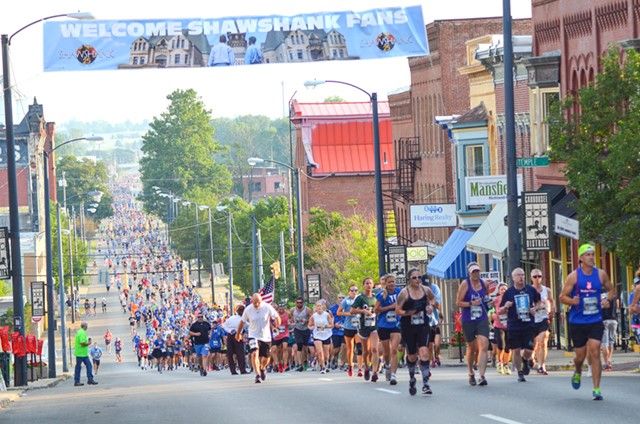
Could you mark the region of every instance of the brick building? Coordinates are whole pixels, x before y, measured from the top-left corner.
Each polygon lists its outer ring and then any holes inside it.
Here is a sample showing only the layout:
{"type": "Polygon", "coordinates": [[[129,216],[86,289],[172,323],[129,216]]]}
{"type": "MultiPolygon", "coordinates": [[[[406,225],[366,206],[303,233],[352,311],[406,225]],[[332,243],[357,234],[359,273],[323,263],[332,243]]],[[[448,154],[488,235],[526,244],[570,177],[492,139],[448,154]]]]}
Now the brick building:
{"type": "MultiPolygon", "coordinates": [[[[603,0],[583,1],[561,0],[532,0],[533,37],[533,57],[528,60],[528,81],[530,89],[531,137],[531,151],[538,154],[545,154],[549,148],[549,135],[546,123],[550,102],[554,99],[575,93],[595,80],[596,75],[601,71],[600,59],[610,47],[640,48],[640,0],[603,0]]],[[[550,167],[536,169],[535,181],[538,186],[552,186],[558,188],[559,193],[553,217],[562,219],[564,230],[554,227],[553,249],[542,256],[541,265],[545,274],[545,279],[551,287],[556,300],[565,277],[578,265],[577,249],[579,242],[579,218],[571,203],[576,197],[566,186],[567,182],[561,171],[562,164],[552,163],[550,167]],[[568,224],[572,231],[566,231],[568,224]]],[[[606,270],[619,290],[630,290],[634,269],[621,263],[615,255],[596,243],[596,265],[606,270]]],[[[557,321],[560,325],[556,340],[563,346],[567,345],[565,322],[560,314],[557,321]]]]}
{"type": "MultiPolygon", "coordinates": [[[[44,120],[43,106],[34,99],[34,103],[29,106],[27,113],[18,125],[14,125],[14,135],[16,150],[16,165],[18,196],[18,204],[20,219],[20,237],[24,293],[29,295],[28,284],[32,281],[45,281],[44,195],[43,150],[50,150],[54,143],[55,131],[55,124],[44,120]]],[[[5,128],[0,126],[0,226],[9,226],[8,178],[6,156],[6,141],[5,128]]],[[[55,158],[52,154],[49,161],[49,188],[52,201],[57,201],[56,193],[55,158]]]]}
{"type": "MultiPolygon", "coordinates": [[[[303,223],[307,224],[309,208],[318,207],[330,211],[336,211],[348,216],[355,213],[371,217],[375,216],[374,172],[372,118],[370,102],[303,103],[293,100],[292,105],[292,119],[296,132],[296,165],[301,171],[301,188],[303,223]]],[[[388,101],[379,101],[379,119],[382,173],[385,178],[394,172],[394,157],[388,101]]]]}
{"type": "MultiPolygon", "coordinates": [[[[408,59],[411,72],[411,86],[406,90],[390,94],[389,99],[396,156],[396,179],[392,190],[399,242],[403,244],[421,244],[429,246],[430,257],[436,253],[449,237],[451,228],[427,228],[423,229],[409,228],[409,205],[424,203],[456,203],[454,162],[452,149],[447,134],[436,122],[436,116],[455,114],[461,115],[470,109],[469,84],[468,75],[458,72],[467,62],[467,51],[464,45],[467,41],[484,35],[502,32],[502,17],[447,20],[434,21],[426,26],[431,55],[408,59]]],[[[513,20],[513,34],[531,34],[531,21],[527,20],[513,20]]]]}
{"type": "Polygon", "coordinates": [[[278,196],[287,196],[289,192],[289,180],[286,172],[282,172],[278,167],[264,167],[254,166],[250,174],[241,176],[239,181],[235,181],[243,185],[243,193],[245,193],[245,200],[250,201],[256,201],[262,198],[278,196]]]}

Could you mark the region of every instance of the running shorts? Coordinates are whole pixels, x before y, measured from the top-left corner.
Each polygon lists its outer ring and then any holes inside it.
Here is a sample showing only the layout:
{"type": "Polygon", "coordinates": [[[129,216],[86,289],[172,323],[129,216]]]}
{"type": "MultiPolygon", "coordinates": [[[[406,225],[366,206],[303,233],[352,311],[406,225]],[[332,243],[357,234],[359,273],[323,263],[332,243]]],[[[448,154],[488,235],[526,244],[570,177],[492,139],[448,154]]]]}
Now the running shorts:
{"type": "Polygon", "coordinates": [[[418,352],[419,347],[427,347],[429,340],[430,328],[426,325],[409,325],[401,327],[401,331],[402,339],[404,340],[407,354],[414,355],[418,352]]]}
{"type": "Polygon", "coordinates": [[[377,332],[378,330],[379,339],[382,341],[390,340],[392,332],[393,333],[400,333],[400,329],[398,328],[382,328],[378,327],[377,332]]]}
{"type": "Polygon", "coordinates": [[[601,322],[597,323],[589,324],[569,324],[569,331],[573,347],[578,348],[584,347],[589,339],[601,341],[603,336],[604,330],[604,324],[601,322]]]}

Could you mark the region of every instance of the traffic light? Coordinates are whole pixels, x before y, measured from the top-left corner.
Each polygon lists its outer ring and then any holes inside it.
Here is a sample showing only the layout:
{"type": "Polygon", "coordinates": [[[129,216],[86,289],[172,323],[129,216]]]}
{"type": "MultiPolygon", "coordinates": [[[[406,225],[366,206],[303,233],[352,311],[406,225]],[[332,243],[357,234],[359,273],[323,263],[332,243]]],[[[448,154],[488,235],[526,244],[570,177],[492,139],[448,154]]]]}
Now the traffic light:
{"type": "Polygon", "coordinates": [[[270,265],[271,272],[275,279],[279,279],[280,278],[281,270],[280,263],[278,260],[270,265]]]}

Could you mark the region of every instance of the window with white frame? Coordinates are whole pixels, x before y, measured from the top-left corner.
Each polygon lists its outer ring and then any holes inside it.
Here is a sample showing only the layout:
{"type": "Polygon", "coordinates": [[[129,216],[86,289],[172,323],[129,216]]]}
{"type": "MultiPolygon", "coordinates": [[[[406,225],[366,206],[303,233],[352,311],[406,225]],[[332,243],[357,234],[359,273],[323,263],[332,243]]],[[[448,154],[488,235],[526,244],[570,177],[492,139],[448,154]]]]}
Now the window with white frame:
{"type": "Polygon", "coordinates": [[[466,176],[470,177],[473,176],[480,176],[484,175],[485,164],[486,160],[485,158],[483,145],[470,145],[465,147],[465,160],[466,176]]]}

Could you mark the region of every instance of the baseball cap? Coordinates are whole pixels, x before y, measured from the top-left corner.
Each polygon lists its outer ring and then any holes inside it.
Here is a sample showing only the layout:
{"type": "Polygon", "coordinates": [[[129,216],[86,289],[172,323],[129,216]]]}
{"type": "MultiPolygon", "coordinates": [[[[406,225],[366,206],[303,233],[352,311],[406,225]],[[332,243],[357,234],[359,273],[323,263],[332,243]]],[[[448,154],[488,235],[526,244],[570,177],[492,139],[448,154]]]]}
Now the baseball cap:
{"type": "Polygon", "coordinates": [[[580,245],[578,251],[578,255],[581,256],[586,253],[591,253],[595,252],[595,248],[590,244],[589,243],[585,243],[585,244],[580,245]]]}
{"type": "Polygon", "coordinates": [[[470,262],[467,267],[468,272],[480,271],[480,268],[477,262],[470,262]]]}

